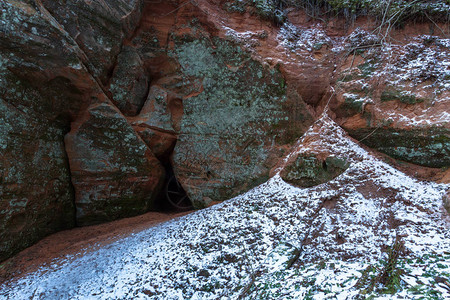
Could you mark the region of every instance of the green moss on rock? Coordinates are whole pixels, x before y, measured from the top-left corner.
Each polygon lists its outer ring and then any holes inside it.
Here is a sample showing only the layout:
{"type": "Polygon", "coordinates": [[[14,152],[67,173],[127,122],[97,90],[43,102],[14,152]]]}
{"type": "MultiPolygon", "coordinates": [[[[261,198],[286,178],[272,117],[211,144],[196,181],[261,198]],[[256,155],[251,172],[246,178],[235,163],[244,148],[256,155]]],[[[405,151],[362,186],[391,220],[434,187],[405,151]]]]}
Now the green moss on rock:
{"type": "Polygon", "coordinates": [[[375,132],[373,128],[366,128],[368,129],[349,130],[349,134],[353,137],[359,140],[364,139],[362,142],[368,146],[395,158],[423,166],[439,168],[450,166],[450,137],[449,130],[445,128],[429,128],[409,130],[404,130],[389,128],[378,128],[375,132]]]}
{"type": "MultiPolygon", "coordinates": [[[[284,79],[278,70],[265,67],[252,59],[249,54],[236,45],[228,41],[216,38],[209,40],[194,40],[186,38],[178,40],[173,55],[180,63],[183,76],[188,80],[193,77],[202,79],[203,93],[183,101],[184,113],[181,123],[181,128],[174,156],[174,165],[191,198],[198,206],[211,200],[224,200],[254,186],[262,178],[267,178],[268,170],[268,162],[273,154],[273,146],[281,141],[286,142],[286,137],[290,136],[286,126],[278,126],[284,122],[288,123],[290,119],[290,112],[286,110],[286,88],[284,79]]],[[[302,132],[296,132],[298,137],[302,132]]]]}
{"type": "Polygon", "coordinates": [[[424,99],[416,97],[416,95],[394,90],[387,90],[382,93],[380,98],[382,102],[393,101],[400,101],[401,103],[410,104],[415,104],[420,103],[424,101],[424,99]]]}
{"type": "Polygon", "coordinates": [[[153,202],[161,187],[164,171],[158,160],[154,157],[148,148],[116,108],[108,102],[99,102],[91,105],[79,123],[75,123],[70,133],[66,135],[66,145],[69,156],[73,184],[76,192],[75,203],[77,211],[76,219],[78,225],[90,225],[136,215],[147,211],[152,208],[153,202]]]}
{"type": "Polygon", "coordinates": [[[327,157],[325,160],[321,160],[312,154],[311,156],[298,156],[294,162],[285,167],[281,173],[281,177],[287,182],[300,187],[312,187],[329,181],[341,174],[348,168],[349,164],[345,159],[332,156],[327,157]]]}

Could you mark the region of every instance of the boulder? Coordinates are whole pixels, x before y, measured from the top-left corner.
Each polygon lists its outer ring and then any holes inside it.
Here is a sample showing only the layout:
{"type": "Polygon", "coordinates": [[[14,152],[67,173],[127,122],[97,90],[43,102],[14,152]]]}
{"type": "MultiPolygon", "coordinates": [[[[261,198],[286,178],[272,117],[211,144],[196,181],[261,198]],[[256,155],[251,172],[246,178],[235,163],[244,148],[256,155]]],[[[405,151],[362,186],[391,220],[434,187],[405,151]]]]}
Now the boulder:
{"type": "Polygon", "coordinates": [[[153,207],[155,198],[159,191],[164,179],[164,170],[158,161],[147,146],[131,127],[121,113],[110,102],[100,100],[91,105],[80,119],[72,125],[71,131],[66,135],[65,142],[70,164],[71,177],[75,190],[76,219],[78,225],[89,225],[131,216],[146,212],[153,207]]]}
{"type": "Polygon", "coordinates": [[[348,168],[349,164],[345,159],[333,156],[329,156],[324,159],[320,159],[315,155],[302,154],[297,156],[297,158],[283,169],[280,174],[284,181],[300,187],[310,187],[325,183],[335,178],[344,172],[348,168]]]}
{"type": "MultiPolygon", "coordinates": [[[[212,200],[219,201],[235,196],[268,179],[270,169],[274,166],[278,154],[276,145],[292,142],[293,136],[288,135],[289,111],[283,106],[286,102],[286,89],[283,77],[277,68],[269,68],[254,60],[239,46],[222,39],[214,38],[210,40],[179,41],[176,47],[175,56],[180,63],[183,77],[187,81],[200,77],[202,81],[201,92],[183,99],[183,115],[173,158],[174,170],[196,208],[208,205],[212,200]]],[[[302,132],[296,132],[297,137],[302,132]]]]}

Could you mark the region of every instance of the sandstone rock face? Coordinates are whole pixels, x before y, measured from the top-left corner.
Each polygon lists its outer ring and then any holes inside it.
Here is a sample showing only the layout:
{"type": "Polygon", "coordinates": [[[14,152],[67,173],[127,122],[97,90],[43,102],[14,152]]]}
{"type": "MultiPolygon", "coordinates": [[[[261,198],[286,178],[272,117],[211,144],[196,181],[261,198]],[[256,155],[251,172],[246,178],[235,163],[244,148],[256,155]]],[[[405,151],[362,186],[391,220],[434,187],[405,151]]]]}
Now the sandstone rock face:
{"type": "Polygon", "coordinates": [[[102,1],[52,0],[43,0],[42,3],[51,15],[60,25],[74,40],[79,46],[88,58],[87,65],[92,75],[106,85],[109,80],[109,73],[113,67],[118,55],[121,50],[124,39],[132,34],[141,19],[141,13],[143,0],[115,0],[106,2],[102,1]]]}
{"type": "Polygon", "coordinates": [[[127,115],[136,115],[140,110],[147,96],[150,77],[145,73],[143,63],[134,47],[124,46],[117,59],[117,66],[115,67],[113,75],[111,79],[109,90],[111,92],[113,100],[122,112],[127,115]]]}
{"type": "Polygon", "coordinates": [[[73,227],[76,219],[75,196],[64,141],[65,134],[70,131],[71,124],[88,105],[91,99],[104,98],[101,80],[106,80],[105,76],[113,65],[123,39],[130,34],[139,19],[140,4],[136,2],[109,1],[107,7],[97,1],[63,1],[19,1],[7,0],[0,3],[0,117],[0,262],[8,257],[53,232],[73,227]],[[63,11],[70,13],[70,17],[59,15],[63,11]],[[106,32],[114,37],[106,37],[106,32]],[[82,33],[76,32],[82,27],[82,33]]]}
{"type": "MultiPolygon", "coordinates": [[[[36,115],[26,114],[9,103],[4,99],[0,99],[0,223],[0,261],[30,245],[49,234],[59,230],[67,229],[74,226],[75,214],[73,203],[74,194],[70,180],[70,174],[63,141],[65,130],[60,122],[44,122],[36,115]]],[[[37,97],[32,99],[36,102],[43,99],[37,97]]],[[[27,97],[32,96],[28,91],[23,96],[27,97]]]]}
{"type": "Polygon", "coordinates": [[[152,202],[158,193],[164,177],[164,171],[159,162],[153,155],[144,142],[140,139],[117,109],[106,102],[92,104],[78,122],[72,125],[72,131],[66,135],[65,140],[75,192],[76,217],[78,225],[89,225],[135,215],[148,211],[152,206],[152,202]]]}
{"type": "MultiPolygon", "coordinates": [[[[173,170],[196,208],[207,206],[212,201],[223,200],[244,192],[265,180],[279,163],[279,159],[325,110],[354,138],[397,159],[435,168],[450,166],[449,111],[450,93],[448,63],[450,56],[448,39],[421,35],[424,31],[419,29],[414,34],[396,31],[397,43],[381,48],[381,38],[370,34],[372,23],[360,22],[351,27],[334,19],[324,22],[313,20],[303,11],[290,10],[283,24],[273,24],[260,18],[235,1],[203,0],[182,2],[176,0],[162,1],[127,0],[93,1],[8,0],[0,2],[0,176],[0,261],[54,231],[78,225],[93,224],[140,213],[152,208],[152,203],[164,180],[163,166],[173,170]],[[363,23],[367,30],[355,29],[363,23]]],[[[345,170],[346,164],[337,158],[325,157],[298,157],[290,162],[282,173],[284,179],[296,185],[309,186],[329,181],[345,170]]]]}
{"type": "Polygon", "coordinates": [[[188,194],[195,207],[204,207],[212,201],[223,200],[243,192],[268,178],[270,169],[275,165],[284,145],[292,142],[296,137],[300,136],[312,121],[311,113],[302,99],[294,89],[288,92],[286,81],[278,65],[263,64],[252,57],[249,49],[244,49],[239,39],[227,35],[219,20],[210,16],[219,14],[209,13],[208,9],[221,9],[220,5],[210,8],[206,2],[202,2],[197,9],[191,3],[181,8],[169,18],[170,12],[174,10],[169,3],[153,6],[131,44],[135,45],[153,76],[149,95],[143,111],[151,107],[151,117],[142,122],[142,111],[139,117],[139,132],[144,133],[143,126],[165,133],[176,133],[178,139],[175,146],[172,162],[176,175],[188,194]],[[166,16],[161,20],[156,17],[161,15],[166,16]]]}
{"type": "Polygon", "coordinates": [[[0,131],[0,261],[53,232],[74,226],[75,215],[73,203],[73,192],[67,158],[64,148],[63,138],[68,130],[70,122],[68,116],[79,109],[82,104],[81,91],[71,83],[83,78],[82,66],[75,45],[35,6],[15,1],[3,1],[0,5],[1,18],[0,45],[0,131]]]}
{"type": "Polygon", "coordinates": [[[411,129],[395,128],[384,128],[380,129],[376,128],[352,129],[347,131],[358,140],[364,139],[363,143],[394,158],[414,163],[419,165],[436,168],[446,167],[450,165],[450,129],[443,127],[421,127],[411,129]]]}
{"type": "MultiPolygon", "coordinates": [[[[352,34],[355,38],[352,45],[346,45],[354,53],[342,62],[339,70],[336,74],[336,101],[332,104],[332,108],[343,127],[356,139],[371,147],[398,159],[429,167],[439,168],[450,166],[450,130],[448,108],[450,104],[449,81],[449,70],[442,62],[450,60],[450,51],[448,40],[427,36],[406,39],[405,45],[393,45],[390,50],[370,45],[370,34],[366,32],[364,39],[357,38],[358,34],[352,34]],[[362,50],[357,47],[362,44],[366,45],[362,50]]],[[[377,43],[376,37],[372,37],[372,44],[377,43]]]]}
{"type": "Polygon", "coordinates": [[[288,115],[283,109],[283,105],[286,100],[284,79],[276,69],[265,68],[252,59],[237,46],[222,40],[215,40],[211,45],[209,41],[196,41],[179,44],[176,54],[186,78],[191,77],[203,78],[203,92],[196,96],[183,100],[184,111],[178,140],[173,158],[175,170],[188,193],[195,206],[200,207],[212,199],[217,200],[224,200],[268,178],[273,145],[286,137],[283,128],[288,120],[288,115]]]}
{"type": "Polygon", "coordinates": [[[159,86],[153,85],[150,89],[148,97],[139,115],[135,117],[127,118],[135,130],[159,159],[164,161],[168,161],[174,149],[177,139],[176,133],[174,127],[179,128],[179,125],[175,117],[173,118],[169,104],[173,105],[173,101],[170,92],[159,86]]]}

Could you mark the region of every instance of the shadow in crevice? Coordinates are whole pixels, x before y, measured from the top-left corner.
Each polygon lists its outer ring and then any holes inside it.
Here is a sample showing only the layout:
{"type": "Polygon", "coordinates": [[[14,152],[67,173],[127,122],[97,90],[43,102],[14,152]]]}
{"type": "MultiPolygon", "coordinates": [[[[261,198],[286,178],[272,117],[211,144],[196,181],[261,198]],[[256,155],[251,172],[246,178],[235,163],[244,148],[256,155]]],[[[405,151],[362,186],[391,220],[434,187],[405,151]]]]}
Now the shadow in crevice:
{"type": "Polygon", "coordinates": [[[162,162],[166,172],[164,183],[163,187],[155,202],[155,210],[163,212],[179,212],[193,210],[193,205],[186,192],[176,177],[170,160],[162,162]]]}

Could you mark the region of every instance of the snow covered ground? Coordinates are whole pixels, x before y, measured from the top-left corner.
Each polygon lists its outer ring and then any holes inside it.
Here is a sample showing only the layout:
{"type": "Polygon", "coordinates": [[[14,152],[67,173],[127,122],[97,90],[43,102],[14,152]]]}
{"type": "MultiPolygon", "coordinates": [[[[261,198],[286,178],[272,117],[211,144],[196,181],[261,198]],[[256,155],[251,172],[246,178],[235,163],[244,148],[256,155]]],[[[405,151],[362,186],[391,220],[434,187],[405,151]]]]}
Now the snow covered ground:
{"type": "Polygon", "coordinates": [[[0,286],[0,299],[260,299],[361,299],[372,296],[376,299],[450,299],[450,240],[449,223],[445,221],[442,198],[449,185],[417,181],[375,158],[355,143],[328,116],[324,116],[307,132],[294,148],[291,157],[303,153],[338,156],[351,163],[344,173],[329,182],[309,188],[298,188],[285,183],[278,174],[265,183],[242,195],[214,206],[148,229],[80,257],[68,257],[27,276],[0,286]],[[396,295],[386,294],[386,289],[377,280],[386,268],[395,240],[403,242],[404,247],[390,272],[395,281],[393,285],[396,295]],[[300,250],[300,255],[288,269],[285,263],[288,258],[300,250]]]}

